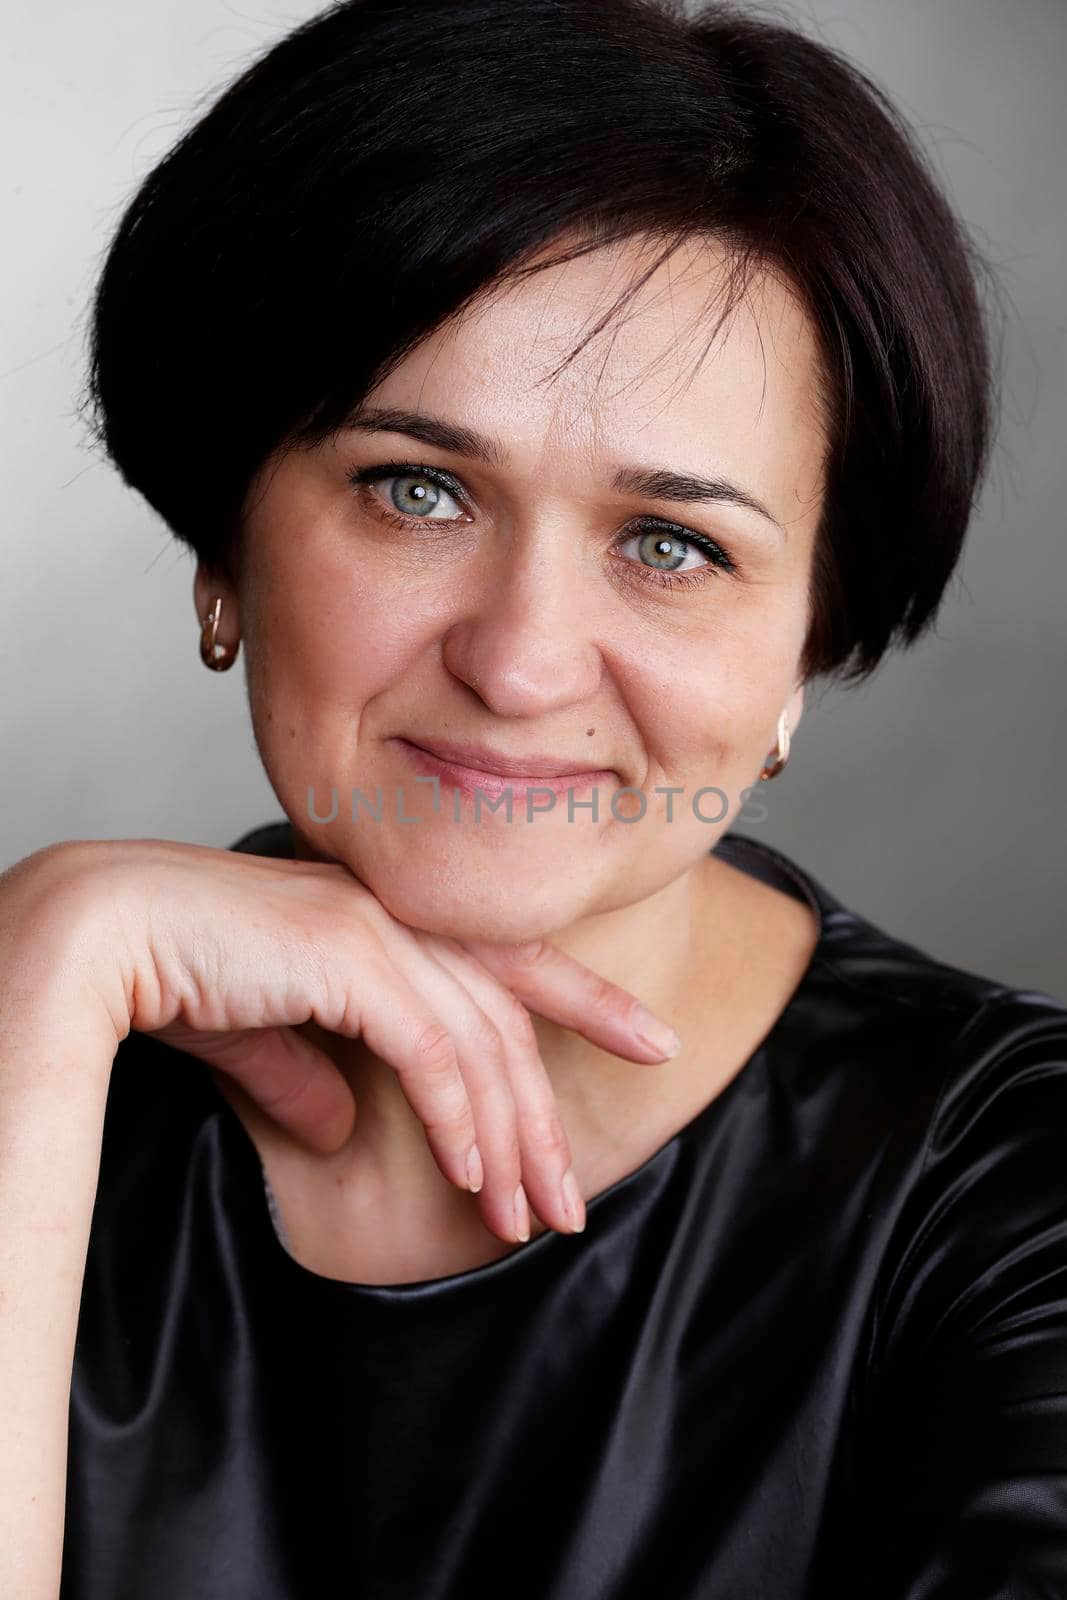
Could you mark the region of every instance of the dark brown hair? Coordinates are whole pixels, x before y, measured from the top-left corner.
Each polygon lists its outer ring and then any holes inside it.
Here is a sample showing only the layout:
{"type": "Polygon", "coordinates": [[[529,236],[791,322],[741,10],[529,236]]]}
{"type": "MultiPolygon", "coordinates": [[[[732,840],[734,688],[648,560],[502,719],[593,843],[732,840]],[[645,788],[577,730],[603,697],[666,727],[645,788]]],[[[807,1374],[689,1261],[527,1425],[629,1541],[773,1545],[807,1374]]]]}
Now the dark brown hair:
{"type": "Polygon", "coordinates": [[[529,258],[567,235],[569,245],[538,265],[637,234],[663,245],[649,272],[689,235],[712,235],[729,245],[734,267],[722,319],[765,263],[786,276],[812,319],[823,355],[830,454],[825,511],[817,535],[804,674],[855,682],[872,672],[891,643],[911,644],[933,620],[957,561],[989,452],[994,401],[988,325],[980,290],[990,272],[945,199],[914,139],[880,89],[844,56],[779,19],[736,4],[706,3],[689,13],[671,0],[347,0],[292,31],[239,77],[147,177],[125,212],[107,253],[94,299],[87,403],[96,437],[121,472],[209,568],[233,577],[239,557],[242,510],[253,474],[280,447],[324,439],[422,338],[489,290],[530,269],[529,258]]]}

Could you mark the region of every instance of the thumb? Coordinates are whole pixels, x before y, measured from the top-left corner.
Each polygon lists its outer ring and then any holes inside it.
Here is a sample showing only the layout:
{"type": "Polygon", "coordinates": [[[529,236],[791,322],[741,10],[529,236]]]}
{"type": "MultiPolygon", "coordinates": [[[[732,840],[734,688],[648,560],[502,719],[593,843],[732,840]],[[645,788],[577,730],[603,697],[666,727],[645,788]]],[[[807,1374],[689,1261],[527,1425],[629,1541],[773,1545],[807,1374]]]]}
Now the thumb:
{"type": "Polygon", "coordinates": [[[210,1032],[192,1029],[182,1024],[171,1024],[149,1035],[202,1060],[214,1069],[217,1086],[232,1106],[242,1090],[270,1119],[315,1153],[332,1154],[350,1138],[356,1114],[356,1101],[344,1077],[326,1053],[289,1027],[210,1032]]]}

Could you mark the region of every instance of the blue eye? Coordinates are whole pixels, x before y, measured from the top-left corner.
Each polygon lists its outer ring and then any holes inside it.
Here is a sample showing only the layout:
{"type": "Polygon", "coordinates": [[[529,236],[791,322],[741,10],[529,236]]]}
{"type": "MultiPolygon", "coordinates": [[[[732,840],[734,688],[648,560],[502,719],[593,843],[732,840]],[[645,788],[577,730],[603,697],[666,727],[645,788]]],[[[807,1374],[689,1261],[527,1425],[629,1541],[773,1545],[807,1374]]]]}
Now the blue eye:
{"type": "Polygon", "coordinates": [[[364,469],[351,475],[351,482],[364,485],[391,480],[394,487],[387,492],[392,509],[397,514],[415,521],[460,521],[455,515],[434,518],[433,513],[442,502],[442,495],[453,498],[454,480],[437,469],[419,468],[409,464],[393,463],[364,469]]]}
{"type": "Polygon", "coordinates": [[[725,550],[707,536],[652,518],[642,518],[634,525],[638,531],[629,535],[629,539],[636,539],[641,560],[650,564],[648,569],[663,577],[678,573],[683,579],[702,571],[708,564],[725,572],[736,571],[735,564],[725,550]],[[706,559],[699,566],[680,571],[682,562],[694,551],[698,552],[706,559]]]}
{"type": "MultiPolygon", "coordinates": [[[[617,544],[622,545],[637,540],[639,558],[622,557],[622,564],[633,576],[667,588],[682,588],[701,583],[716,574],[739,575],[737,563],[717,542],[700,533],[657,518],[643,517],[632,520],[617,544]],[[682,564],[693,551],[706,558],[694,567],[683,568],[682,564]]],[[[413,529],[428,523],[471,523],[474,519],[464,508],[464,491],[453,475],[435,467],[408,462],[390,462],[352,470],[348,475],[350,483],[363,489],[384,481],[395,485],[388,492],[389,505],[376,496],[373,503],[374,512],[400,528],[413,529]],[[433,515],[447,501],[451,501],[458,514],[433,515]]]]}

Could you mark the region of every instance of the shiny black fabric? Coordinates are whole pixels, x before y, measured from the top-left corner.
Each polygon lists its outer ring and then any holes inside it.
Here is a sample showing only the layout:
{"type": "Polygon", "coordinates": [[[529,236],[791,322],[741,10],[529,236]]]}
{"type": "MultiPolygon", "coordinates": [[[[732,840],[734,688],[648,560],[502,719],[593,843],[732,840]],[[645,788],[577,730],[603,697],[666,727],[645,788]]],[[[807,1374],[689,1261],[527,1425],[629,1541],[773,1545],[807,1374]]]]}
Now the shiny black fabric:
{"type": "MultiPolygon", "coordinates": [[[[822,932],[812,961],[785,1011],[729,1086],[640,1167],[592,1199],[583,1236],[541,1235],[497,1262],[446,1279],[389,1287],[340,1283],[299,1266],[274,1230],[257,1149],[200,1062],[137,1035],[123,1042],[113,1069],[74,1366],[63,1600],[482,1600],[802,1600],[1032,1600],[1067,1597],[1067,1006],[945,965],[872,925],[768,845],[727,833],[716,852],[818,907],[822,932]]],[[[287,824],[247,834],[235,849],[291,854],[287,824]]]]}

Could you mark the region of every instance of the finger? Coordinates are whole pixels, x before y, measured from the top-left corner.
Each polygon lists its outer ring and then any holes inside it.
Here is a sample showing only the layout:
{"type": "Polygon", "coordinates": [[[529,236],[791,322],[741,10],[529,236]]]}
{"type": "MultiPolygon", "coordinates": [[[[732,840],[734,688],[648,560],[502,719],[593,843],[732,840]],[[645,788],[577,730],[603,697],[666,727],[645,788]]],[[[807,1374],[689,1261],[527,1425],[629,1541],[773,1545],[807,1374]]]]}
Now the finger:
{"type": "Polygon", "coordinates": [[[460,1065],[455,1041],[442,1016],[386,957],[361,964],[358,990],[350,983],[342,1017],[316,1014],[315,1019],[324,1029],[363,1039],[369,1049],[396,1072],[400,1086],[410,1107],[423,1126],[431,1151],[445,1178],[465,1190],[470,1191],[470,1161],[478,1138],[472,1102],[460,1065]]]}
{"type": "Polygon", "coordinates": [[[652,1013],[629,991],[601,976],[541,938],[518,946],[464,940],[462,945],[526,1006],[549,1020],[574,1030],[596,1045],[629,1060],[648,1062],[669,1059],[678,1054],[682,1043],[672,1028],[652,1013]]]}
{"type": "Polygon", "coordinates": [[[206,1062],[234,1081],[276,1123],[315,1153],[334,1153],[350,1137],[356,1113],[355,1097],[341,1073],[325,1053],[287,1027],[233,1032],[203,1032],[171,1026],[150,1034],[206,1062]]]}
{"type": "Polygon", "coordinates": [[[530,1015],[524,1006],[458,943],[439,936],[429,936],[426,941],[432,954],[466,987],[497,1028],[504,1045],[505,1058],[517,1114],[522,1183],[537,1215],[548,1225],[569,1234],[585,1227],[585,1207],[573,1173],[570,1146],[559,1112],[555,1091],[541,1056],[530,1015]],[[569,1174],[569,1193],[563,1188],[564,1176],[569,1174]]]}
{"type": "Polygon", "coordinates": [[[519,1242],[523,1234],[529,1236],[528,1206],[525,1194],[518,1196],[523,1174],[519,1119],[506,1060],[504,1043],[495,1024],[461,981],[429,952],[425,934],[417,938],[405,930],[401,936],[406,976],[446,1025],[452,1039],[473,1110],[477,1140],[486,1178],[478,1199],[486,1226],[508,1243],[519,1242]]]}

